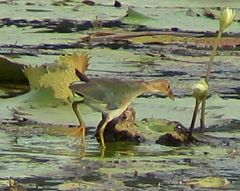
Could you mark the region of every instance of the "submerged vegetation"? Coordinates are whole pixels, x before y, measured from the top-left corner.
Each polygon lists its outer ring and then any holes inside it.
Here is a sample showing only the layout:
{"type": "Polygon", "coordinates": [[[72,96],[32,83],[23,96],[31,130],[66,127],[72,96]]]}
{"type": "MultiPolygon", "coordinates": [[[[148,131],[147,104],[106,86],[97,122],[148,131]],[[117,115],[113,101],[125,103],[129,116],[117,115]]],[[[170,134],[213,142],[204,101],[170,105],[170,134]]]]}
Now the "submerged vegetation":
{"type": "MultiPolygon", "coordinates": [[[[239,29],[238,3],[232,2],[198,3],[186,1],[158,2],[133,1],[112,3],[103,1],[49,1],[31,2],[23,1],[2,1],[0,22],[2,34],[0,48],[0,163],[0,189],[11,190],[112,190],[186,190],[190,189],[201,190],[238,190],[240,184],[239,173],[240,165],[239,148],[240,144],[239,117],[239,29]],[[112,109],[121,108],[122,103],[109,87],[110,82],[115,92],[122,91],[120,83],[114,83],[115,80],[107,81],[108,86],[102,85],[103,78],[119,80],[133,89],[137,83],[146,85],[157,79],[165,79],[171,83],[171,87],[176,98],[174,102],[157,93],[154,85],[149,88],[154,95],[146,93],[134,100],[129,99],[132,104],[126,110],[124,102],[124,112],[118,112],[117,118],[105,120],[106,116],[91,110],[86,104],[80,104],[78,109],[85,124],[87,124],[86,141],[82,148],[78,138],[71,135],[83,134],[83,129],[78,128],[79,123],[70,105],[83,100],[82,93],[96,105],[105,108],[106,104],[112,109]],[[201,104],[200,130],[206,127],[203,134],[198,128],[194,128],[201,104]],[[69,85],[75,81],[81,81],[83,85],[70,89],[69,85]],[[194,113],[192,116],[193,103],[191,88],[196,102],[194,113]],[[217,39],[215,32],[217,19],[220,23],[217,39]],[[5,10],[15,10],[18,14],[9,15],[5,10]],[[98,133],[104,123],[105,134],[98,133]],[[104,146],[106,141],[106,149],[101,150],[101,146],[96,139],[104,146]],[[236,9],[236,13],[232,8],[218,9],[228,6],[236,9]],[[82,86],[86,87],[84,92],[80,91],[82,86]],[[231,32],[225,32],[228,26],[231,32]],[[89,93],[89,88],[96,88],[89,93]],[[194,84],[199,78],[203,79],[194,84]],[[104,92],[99,94],[97,90],[104,92]]],[[[169,90],[164,92],[171,97],[169,90]]]]}

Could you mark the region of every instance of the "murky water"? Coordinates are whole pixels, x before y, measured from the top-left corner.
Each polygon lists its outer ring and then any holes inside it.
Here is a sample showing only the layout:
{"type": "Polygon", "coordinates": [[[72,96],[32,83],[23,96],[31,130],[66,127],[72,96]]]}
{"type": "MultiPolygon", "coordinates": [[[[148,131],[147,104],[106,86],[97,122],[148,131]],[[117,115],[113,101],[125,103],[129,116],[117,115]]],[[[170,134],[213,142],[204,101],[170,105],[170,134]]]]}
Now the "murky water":
{"type": "MultiPolygon", "coordinates": [[[[8,131],[6,128],[2,128],[0,132],[0,189],[7,185],[7,180],[11,177],[26,188],[33,190],[67,190],[64,186],[70,186],[69,182],[74,183],[72,190],[76,190],[80,188],[84,190],[104,190],[108,189],[125,190],[189,190],[192,188],[195,190],[203,190],[202,188],[185,185],[183,182],[193,178],[210,177],[223,177],[232,183],[220,188],[226,190],[239,190],[240,182],[239,176],[240,172],[240,149],[239,151],[240,141],[238,138],[234,138],[237,133],[230,133],[230,138],[226,144],[220,139],[212,146],[208,144],[177,147],[170,147],[154,144],[152,140],[148,140],[144,143],[138,145],[126,143],[108,143],[105,157],[101,157],[99,145],[93,136],[93,129],[91,129],[87,139],[87,148],[84,155],[82,148],[76,138],[63,135],[57,135],[49,134],[44,128],[37,126],[28,127],[20,133],[16,127],[8,127],[8,131]],[[75,189],[76,184],[79,186],[75,189]],[[27,128],[31,129],[28,132],[27,128]]],[[[219,189],[209,189],[211,190],[220,190],[219,189]]]]}
{"type": "MultiPolygon", "coordinates": [[[[29,190],[150,190],[172,190],[176,191],[195,190],[240,190],[240,173],[239,90],[239,49],[238,38],[222,40],[225,44],[218,53],[211,81],[211,92],[220,94],[223,99],[213,96],[208,100],[207,115],[207,126],[220,124],[216,131],[208,132],[205,143],[178,147],[169,147],[155,144],[155,140],[148,137],[146,142],[141,144],[125,143],[109,143],[103,157],[101,150],[94,136],[95,129],[91,127],[87,139],[87,146],[84,151],[78,140],[63,133],[58,129],[44,125],[2,125],[7,122],[16,123],[16,115],[19,120],[36,121],[40,123],[59,124],[67,126],[76,123],[76,119],[70,107],[65,105],[58,108],[51,100],[44,100],[48,103],[37,103],[43,98],[32,91],[16,98],[1,99],[17,95],[22,88],[10,89],[6,88],[6,79],[1,80],[0,97],[0,190],[7,188],[11,177],[19,185],[29,190]],[[215,177],[222,178],[223,182],[212,188],[187,183],[193,179],[215,177]],[[222,124],[227,120],[234,120],[231,124],[222,124]],[[11,108],[16,108],[16,112],[12,112],[11,108]]],[[[208,35],[213,35],[217,29],[217,19],[208,18],[204,13],[208,9],[214,14],[219,12],[219,7],[229,6],[235,9],[239,16],[239,0],[215,2],[205,1],[191,3],[187,0],[177,1],[140,1],[132,0],[122,1],[122,8],[113,7],[112,2],[104,0],[96,2],[95,6],[84,5],[79,1],[58,1],[42,1],[15,0],[1,2],[0,11],[1,20],[0,25],[0,54],[12,57],[14,61],[28,65],[39,65],[52,63],[56,61],[62,53],[81,52],[87,52],[91,57],[89,69],[86,74],[90,77],[115,77],[123,79],[148,80],[163,78],[171,81],[174,92],[178,97],[175,102],[166,101],[158,96],[146,98],[142,97],[134,101],[134,106],[139,120],[148,117],[161,118],[179,122],[188,127],[192,112],[194,100],[188,97],[191,93],[192,84],[201,78],[205,72],[205,66],[208,61],[211,50],[208,35]],[[83,39],[88,33],[101,32],[101,28],[105,32],[116,34],[127,34],[134,31],[143,32],[147,30],[153,30],[186,31],[188,36],[181,39],[171,36],[160,35],[153,39],[148,37],[140,38],[126,39],[115,42],[103,42],[95,40],[86,43],[83,39]],[[89,25],[90,20],[93,24],[99,20],[113,20],[122,20],[118,28],[103,28],[89,25]],[[142,14],[128,18],[124,18],[129,6],[134,6],[134,10],[142,14]],[[192,35],[197,35],[197,39],[184,39],[192,35]],[[192,10],[192,15],[187,14],[192,10]],[[145,29],[142,25],[149,27],[145,29]]],[[[90,114],[82,108],[84,120],[89,124],[95,126],[100,115],[90,114]]],[[[239,37],[239,24],[236,20],[229,29],[229,36],[239,37]]],[[[11,75],[0,69],[1,78],[11,75]]]]}

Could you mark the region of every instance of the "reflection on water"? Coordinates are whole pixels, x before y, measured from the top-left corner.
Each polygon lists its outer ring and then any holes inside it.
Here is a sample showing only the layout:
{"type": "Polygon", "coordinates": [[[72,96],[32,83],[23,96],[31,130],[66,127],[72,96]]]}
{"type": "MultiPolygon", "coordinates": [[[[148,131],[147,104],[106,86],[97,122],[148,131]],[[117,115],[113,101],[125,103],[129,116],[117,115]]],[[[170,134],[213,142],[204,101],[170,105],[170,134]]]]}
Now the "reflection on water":
{"type": "MultiPolygon", "coordinates": [[[[179,183],[183,180],[188,180],[195,177],[206,177],[217,176],[226,178],[232,183],[227,187],[237,191],[240,182],[239,178],[240,170],[240,153],[238,149],[240,140],[236,139],[230,141],[231,146],[214,146],[204,145],[175,148],[157,145],[150,141],[139,145],[128,143],[108,143],[106,148],[105,157],[101,157],[100,147],[93,135],[92,130],[87,137],[87,147],[83,156],[83,149],[76,138],[69,137],[64,135],[56,135],[47,133],[43,131],[40,132],[32,127],[28,134],[26,128],[22,134],[18,131],[10,131],[3,127],[0,131],[0,188],[4,188],[8,184],[7,180],[11,177],[22,185],[30,190],[55,190],[57,189],[64,190],[65,186],[73,186],[87,190],[95,189],[100,190],[115,188],[119,188],[119,190],[127,190],[131,188],[135,188],[139,190],[149,190],[168,189],[172,190],[187,189],[191,187],[179,183]],[[68,185],[70,181],[74,185],[68,185]]],[[[233,137],[237,135],[236,131],[231,133],[233,137]]],[[[221,132],[218,132],[219,137],[221,132]]]]}

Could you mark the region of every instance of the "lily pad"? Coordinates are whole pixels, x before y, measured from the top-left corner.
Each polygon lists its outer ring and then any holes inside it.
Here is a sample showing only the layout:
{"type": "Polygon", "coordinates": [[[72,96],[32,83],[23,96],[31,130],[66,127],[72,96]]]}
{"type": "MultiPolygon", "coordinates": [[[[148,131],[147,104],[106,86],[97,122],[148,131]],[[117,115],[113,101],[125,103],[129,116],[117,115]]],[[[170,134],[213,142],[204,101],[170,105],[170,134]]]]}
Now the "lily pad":
{"type": "Polygon", "coordinates": [[[127,13],[124,17],[123,22],[127,22],[125,23],[131,24],[140,25],[148,22],[151,21],[151,18],[147,16],[146,16],[143,14],[136,11],[132,8],[129,7],[127,13]]]}
{"type": "MultiPolygon", "coordinates": [[[[0,22],[0,53],[6,56],[4,61],[11,62],[8,67],[15,66],[10,70],[0,70],[0,77],[9,75],[12,69],[22,75],[22,69],[19,65],[45,68],[29,76],[50,74],[43,79],[44,83],[38,84],[41,79],[35,76],[35,81],[26,82],[26,88],[30,85],[32,90],[22,95],[13,94],[20,75],[12,76],[15,80],[11,82],[12,94],[6,86],[1,89],[0,110],[0,180],[8,180],[10,176],[28,190],[42,189],[47,190],[69,189],[98,190],[182,190],[197,189],[201,190],[226,189],[238,190],[240,169],[239,152],[240,143],[239,134],[239,39],[239,1],[192,1],[186,0],[158,1],[130,0],[122,3],[122,8],[116,8],[109,0],[96,1],[95,6],[88,6],[77,0],[65,1],[44,1],[15,0],[11,1],[1,1],[0,22]],[[83,104],[78,107],[88,129],[87,146],[84,150],[79,144],[80,140],[67,136],[79,124],[67,97],[72,96],[65,85],[73,80],[73,70],[69,71],[65,66],[57,69],[59,55],[71,53],[79,52],[86,52],[92,57],[91,64],[86,72],[89,78],[116,78],[134,80],[150,80],[160,78],[169,80],[176,96],[175,103],[159,94],[151,95],[146,94],[136,99],[132,105],[136,111],[137,122],[135,127],[146,136],[146,142],[137,144],[127,142],[107,143],[105,158],[101,157],[100,145],[96,140],[94,133],[97,125],[101,119],[101,114],[93,111],[83,104]],[[207,102],[207,127],[205,135],[195,133],[203,143],[174,147],[155,144],[155,140],[162,134],[171,132],[173,127],[169,121],[178,121],[188,128],[192,115],[194,99],[190,97],[192,84],[204,75],[218,24],[219,9],[227,6],[236,9],[237,16],[235,21],[225,34],[214,64],[211,81],[211,95],[207,102]],[[175,36],[161,36],[165,32],[175,32],[175,36]],[[128,17],[124,17],[130,6],[134,6],[128,17]],[[64,85],[54,89],[58,81],[63,81],[64,85]],[[66,79],[60,76],[69,75],[66,79]],[[228,180],[232,184],[225,185],[228,180]],[[102,28],[113,27],[107,30],[102,28]]],[[[6,184],[1,181],[0,190],[7,189],[6,184]]]]}
{"type": "Polygon", "coordinates": [[[230,181],[225,178],[217,177],[207,177],[205,178],[194,179],[187,181],[183,181],[184,184],[200,187],[205,188],[220,188],[218,189],[226,188],[228,185],[229,187],[230,181]]]}
{"type": "Polygon", "coordinates": [[[0,75],[0,81],[1,83],[5,82],[12,83],[16,82],[21,83],[21,82],[23,83],[25,82],[26,84],[26,78],[22,71],[24,66],[25,66],[24,64],[20,64],[6,57],[2,56],[0,58],[0,68],[1,66],[0,75]]]}

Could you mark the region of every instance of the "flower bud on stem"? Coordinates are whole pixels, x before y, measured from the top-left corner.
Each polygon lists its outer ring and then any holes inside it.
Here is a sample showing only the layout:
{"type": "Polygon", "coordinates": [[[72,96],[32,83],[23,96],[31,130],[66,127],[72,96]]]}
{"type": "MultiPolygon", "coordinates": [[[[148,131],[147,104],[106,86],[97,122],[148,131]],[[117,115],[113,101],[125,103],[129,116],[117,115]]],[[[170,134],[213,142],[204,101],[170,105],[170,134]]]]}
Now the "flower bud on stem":
{"type": "MultiPolygon", "coordinates": [[[[213,61],[214,63],[214,57],[216,56],[217,50],[218,47],[220,43],[221,37],[224,31],[227,27],[231,25],[234,20],[235,14],[235,10],[229,9],[229,7],[228,7],[224,9],[223,9],[220,15],[219,22],[219,28],[218,35],[216,39],[215,44],[212,51],[209,63],[208,62],[207,72],[205,78],[207,84],[209,85],[210,74],[212,69],[213,61]]],[[[206,104],[206,100],[205,98],[202,102],[201,113],[200,123],[200,127],[201,131],[204,131],[205,125],[205,114],[206,104]]]]}
{"type": "Polygon", "coordinates": [[[201,82],[201,81],[193,86],[193,95],[196,99],[196,102],[194,111],[190,128],[189,139],[192,135],[192,132],[195,125],[196,118],[198,110],[199,105],[202,103],[201,111],[200,126],[201,131],[203,131],[205,127],[205,114],[206,102],[208,91],[210,75],[214,61],[214,57],[216,56],[218,46],[219,46],[222,34],[227,27],[231,25],[234,20],[235,14],[235,10],[233,10],[227,7],[228,8],[223,9],[220,16],[219,21],[219,29],[217,37],[211,54],[209,63],[208,64],[206,75],[204,80],[206,84],[205,85],[201,82]],[[201,88],[204,89],[204,85],[207,88],[205,92],[203,91],[199,91],[201,88]]]}

